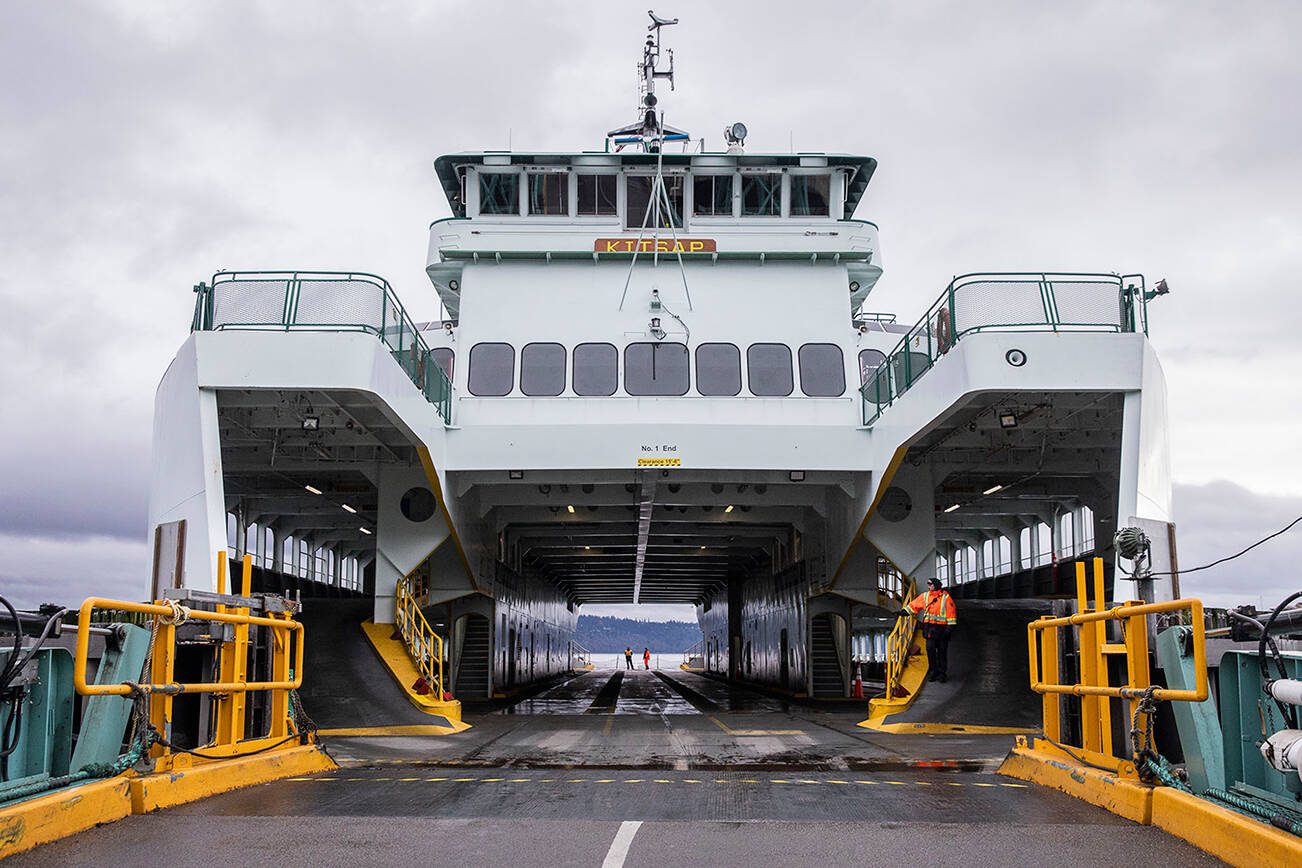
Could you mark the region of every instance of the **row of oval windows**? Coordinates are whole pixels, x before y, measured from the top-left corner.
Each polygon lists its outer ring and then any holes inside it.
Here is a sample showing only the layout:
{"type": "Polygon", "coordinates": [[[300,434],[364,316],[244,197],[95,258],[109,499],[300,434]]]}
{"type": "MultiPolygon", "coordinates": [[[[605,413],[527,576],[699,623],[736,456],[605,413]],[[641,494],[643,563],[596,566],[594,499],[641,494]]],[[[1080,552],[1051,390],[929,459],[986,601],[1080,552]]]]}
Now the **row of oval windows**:
{"type": "MultiPolygon", "coordinates": [[[[551,397],[564,393],[567,383],[567,363],[572,364],[570,387],[575,395],[604,397],[614,395],[619,385],[619,350],[612,343],[578,343],[570,354],[560,343],[540,342],[527,344],[520,352],[519,391],[526,396],[551,397]]],[[[639,342],[623,347],[623,389],[630,396],[683,396],[689,391],[692,352],[684,344],[675,342],[639,342]]],[[[751,395],[766,397],[789,397],[795,390],[792,349],[781,343],[754,343],[746,349],[747,386],[751,395]]],[[[467,388],[473,396],[498,397],[510,394],[516,387],[515,347],[505,342],[482,342],[471,348],[467,388]]],[[[702,343],[695,348],[695,390],[702,396],[738,396],[742,389],[741,350],[732,343],[702,343]]],[[[838,344],[806,343],[797,350],[799,381],[802,394],[812,397],[839,397],[845,393],[846,385],[843,354],[838,344]]],[[[439,347],[431,354],[450,376],[453,350],[439,347]]]]}

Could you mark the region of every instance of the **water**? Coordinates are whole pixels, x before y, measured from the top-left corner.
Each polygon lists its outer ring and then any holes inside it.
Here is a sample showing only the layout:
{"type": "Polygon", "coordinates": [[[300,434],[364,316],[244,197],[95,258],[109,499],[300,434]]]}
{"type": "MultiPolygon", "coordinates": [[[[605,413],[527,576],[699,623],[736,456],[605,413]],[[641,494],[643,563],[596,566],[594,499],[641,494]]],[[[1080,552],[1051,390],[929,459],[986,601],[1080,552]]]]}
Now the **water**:
{"type": "MultiPolygon", "coordinates": [[[[600,670],[611,670],[625,667],[624,653],[592,653],[591,659],[595,669],[600,670]]],[[[682,661],[682,653],[664,653],[658,654],[653,651],[650,663],[652,669],[659,669],[663,668],[672,669],[677,668],[682,661]]],[[[634,666],[639,669],[643,668],[642,652],[639,648],[634,654],[634,666]]]]}

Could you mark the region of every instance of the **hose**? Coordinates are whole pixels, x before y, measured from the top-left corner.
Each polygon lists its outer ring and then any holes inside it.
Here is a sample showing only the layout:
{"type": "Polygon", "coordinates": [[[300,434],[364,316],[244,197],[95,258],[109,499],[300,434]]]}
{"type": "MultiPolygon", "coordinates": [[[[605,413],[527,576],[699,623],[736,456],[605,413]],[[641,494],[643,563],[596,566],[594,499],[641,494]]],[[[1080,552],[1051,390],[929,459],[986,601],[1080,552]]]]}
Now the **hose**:
{"type": "MultiPolygon", "coordinates": [[[[1266,656],[1268,631],[1281,612],[1290,604],[1302,596],[1302,591],[1297,591],[1285,598],[1273,611],[1264,623],[1258,645],[1258,659],[1264,690],[1272,680],[1267,663],[1266,656]]],[[[1298,728],[1297,709],[1273,697],[1285,722],[1291,724],[1291,728],[1298,728]]],[[[1277,648],[1272,656],[1281,679],[1288,677],[1277,648]]]]}

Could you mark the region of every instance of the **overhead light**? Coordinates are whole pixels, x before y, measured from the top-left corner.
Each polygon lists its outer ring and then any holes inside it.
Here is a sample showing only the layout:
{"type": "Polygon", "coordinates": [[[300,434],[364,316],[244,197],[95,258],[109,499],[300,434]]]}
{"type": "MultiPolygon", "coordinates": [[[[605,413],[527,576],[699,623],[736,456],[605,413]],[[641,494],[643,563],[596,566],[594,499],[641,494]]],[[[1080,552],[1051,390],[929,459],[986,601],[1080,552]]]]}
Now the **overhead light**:
{"type": "Polygon", "coordinates": [[[942,511],[946,513],[952,512],[959,509],[961,505],[956,503],[950,506],[942,511]]]}
{"type": "Polygon", "coordinates": [[[591,546],[589,545],[585,545],[584,548],[586,550],[591,550],[591,546]]]}
{"type": "Polygon", "coordinates": [[[316,416],[305,416],[302,422],[302,429],[308,431],[314,431],[319,429],[320,419],[316,416]]]}
{"type": "Polygon", "coordinates": [[[805,470],[793,470],[789,472],[789,480],[792,482],[801,482],[805,481],[805,470]]]}
{"type": "Polygon", "coordinates": [[[734,506],[733,505],[729,505],[725,508],[724,512],[726,513],[730,513],[734,510],[734,506]]]}
{"type": "Polygon", "coordinates": [[[363,526],[358,528],[363,534],[367,535],[371,535],[372,531],[367,528],[363,526]]]}
{"type": "Polygon", "coordinates": [[[524,478],[524,474],[523,470],[509,470],[508,475],[509,479],[514,480],[521,480],[524,478]]]}
{"type": "Polygon", "coordinates": [[[1017,427],[1018,423],[1018,419],[1015,413],[1011,412],[1001,412],[998,417],[1001,428],[1008,429],[1017,427]]]}
{"type": "Polygon", "coordinates": [[[995,493],[1003,489],[1003,484],[997,484],[981,492],[984,495],[990,495],[995,493]]]}
{"type": "Polygon", "coordinates": [[[572,505],[567,505],[567,509],[568,513],[573,514],[576,512],[575,507],[572,505]]]}
{"type": "Polygon", "coordinates": [[[305,485],[305,489],[309,492],[315,495],[323,495],[323,491],[311,485],[305,485]]]}
{"type": "Polygon", "coordinates": [[[700,548],[700,550],[705,550],[706,546],[705,545],[701,545],[700,548]]]}
{"type": "Polygon", "coordinates": [[[340,506],[346,511],[352,514],[356,514],[356,509],[345,503],[340,506]]]}

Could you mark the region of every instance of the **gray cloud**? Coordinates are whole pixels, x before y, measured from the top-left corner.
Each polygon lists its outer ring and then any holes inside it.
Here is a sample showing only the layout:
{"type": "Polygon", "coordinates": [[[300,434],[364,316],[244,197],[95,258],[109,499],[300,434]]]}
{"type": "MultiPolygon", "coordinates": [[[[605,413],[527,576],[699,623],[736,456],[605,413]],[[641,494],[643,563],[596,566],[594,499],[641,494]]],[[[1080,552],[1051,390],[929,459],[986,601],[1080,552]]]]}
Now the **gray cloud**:
{"type": "MultiPolygon", "coordinates": [[[[273,265],[362,268],[388,276],[418,317],[437,309],[423,274],[426,225],[448,212],[431,174],[436,153],[490,147],[561,149],[599,147],[601,132],[630,118],[643,9],[591,2],[525,6],[504,2],[346,3],[5,3],[0,15],[0,204],[0,393],[7,409],[0,460],[0,532],[32,540],[142,540],[152,392],[190,322],[191,285],[219,268],[273,265]]],[[[1175,292],[1153,307],[1153,339],[1166,362],[1180,503],[1220,495],[1205,484],[1220,477],[1278,497],[1302,495],[1302,455],[1292,448],[1302,411],[1291,370],[1302,362],[1292,277],[1302,250],[1302,116],[1290,109],[1302,82],[1302,64],[1291,44],[1302,9],[1289,3],[1207,4],[805,3],[793,23],[790,4],[727,2],[667,10],[684,18],[671,37],[678,56],[679,90],[663,100],[671,121],[717,142],[724,122],[746,120],[753,150],[817,149],[871,153],[882,163],[859,215],[881,224],[886,275],[869,306],[912,316],[957,272],[1015,268],[1139,271],[1169,278],[1175,292]]],[[[36,580],[65,574],[47,547],[25,569],[36,580]]],[[[1181,524],[1219,529],[1225,517],[1207,514],[1181,524]]]]}

